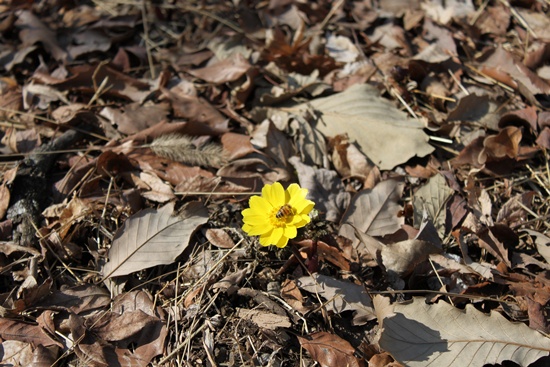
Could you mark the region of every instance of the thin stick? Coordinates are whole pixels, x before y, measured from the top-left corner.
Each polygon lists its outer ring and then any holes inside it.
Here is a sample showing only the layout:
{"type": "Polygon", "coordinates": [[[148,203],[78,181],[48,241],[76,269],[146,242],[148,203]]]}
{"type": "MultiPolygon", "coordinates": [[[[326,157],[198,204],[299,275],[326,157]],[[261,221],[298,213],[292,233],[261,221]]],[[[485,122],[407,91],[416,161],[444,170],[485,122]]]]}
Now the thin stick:
{"type": "Polygon", "coordinates": [[[156,79],[156,73],[154,67],[154,63],[151,51],[150,41],[149,34],[149,29],[147,17],[146,1],[143,0],[141,9],[142,17],[144,32],[144,39],[146,48],[146,52],[150,71],[151,75],[151,79],[156,79]]]}
{"type": "Polygon", "coordinates": [[[404,100],[398,92],[393,88],[391,88],[391,91],[394,96],[400,101],[402,105],[406,108],[410,115],[416,119],[418,119],[418,117],[412,109],[404,100]]]}

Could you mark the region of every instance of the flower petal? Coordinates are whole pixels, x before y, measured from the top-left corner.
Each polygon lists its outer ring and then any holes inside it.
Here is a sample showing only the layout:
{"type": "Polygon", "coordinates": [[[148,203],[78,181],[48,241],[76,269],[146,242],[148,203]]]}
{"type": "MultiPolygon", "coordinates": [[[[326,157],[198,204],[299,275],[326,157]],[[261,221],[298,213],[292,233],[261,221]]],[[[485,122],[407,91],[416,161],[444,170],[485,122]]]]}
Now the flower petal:
{"type": "Polygon", "coordinates": [[[308,214],[314,206],[314,202],[310,201],[305,198],[307,196],[308,190],[300,187],[296,184],[291,184],[287,189],[290,195],[289,205],[296,209],[296,212],[302,214],[308,214]]]}
{"type": "Polygon", "coordinates": [[[290,226],[286,226],[284,229],[284,236],[288,238],[295,238],[297,235],[297,227],[292,225],[290,226]]]}
{"type": "Polygon", "coordinates": [[[248,223],[252,225],[264,225],[269,223],[269,216],[263,212],[259,212],[254,210],[248,209],[246,209],[242,211],[243,217],[243,222],[248,223]]]}
{"type": "Polygon", "coordinates": [[[280,240],[282,236],[283,237],[284,232],[283,228],[279,227],[275,227],[271,233],[271,235],[269,239],[269,243],[272,245],[276,245],[280,240]]]}
{"type": "Polygon", "coordinates": [[[266,199],[274,206],[272,207],[278,208],[285,204],[286,203],[285,196],[285,191],[283,187],[279,182],[276,182],[271,185],[270,186],[270,190],[266,190],[265,194],[263,189],[262,191],[262,195],[266,196],[266,199]],[[268,196],[265,195],[267,194],[268,196]]]}
{"type": "Polygon", "coordinates": [[[273,245],[277,246],[279,248],[283,248],[287,245],[289,238],[282,236],[278,242],[273,245]]]}
{"type": "Polygon", "coordinates": [[[309,214],[315,205],[313,201],[308,200],[304,200],[304,201],[299,203],[299,206],[295,207],[297,211],[298,214],[309,214]]]}
{"type": "Polygon", "coordinates": [[[269,246],[271,245],[270,241],[271,235],[271,231],[265,233],[261,235],[260,234],[259,241],[262,246],[269,246]]]}
{"type": "Polygon", "coordinates": [[[268,232],[270,232],[273,228],[272,226],[262,225],[249,225],[245,224],[244,226],[243,224],[243,231],[244,231],[250,236],[264,235],[268,232]],[[245,229],[245,225],[247,226],[245,229]]]}
{"type": "Polygon", "coordinates": [[[250,209],[257,211],[260,213],[264,213],[267,215],[272,209],[273,211],[273,207],[272,203],[265,198],[260,196],[253,196],[249,199],[249,203],[250,209]]]}

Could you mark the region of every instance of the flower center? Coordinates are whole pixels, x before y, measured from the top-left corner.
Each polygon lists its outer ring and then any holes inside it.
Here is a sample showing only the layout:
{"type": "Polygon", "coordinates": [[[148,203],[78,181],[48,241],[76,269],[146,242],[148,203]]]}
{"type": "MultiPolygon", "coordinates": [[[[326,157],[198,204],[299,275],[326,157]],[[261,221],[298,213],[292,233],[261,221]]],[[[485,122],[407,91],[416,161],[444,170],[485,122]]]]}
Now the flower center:
{"type": "Polygon", "coordinates": [[[291,206],[289,204],[285,204],[281,206],[281,207],[274,211],[271,217],[271,221],[273,225],[277,227],[281,227],[285,226],[288,222],[292,220],[295,214],[295,209],[291,206]]]}

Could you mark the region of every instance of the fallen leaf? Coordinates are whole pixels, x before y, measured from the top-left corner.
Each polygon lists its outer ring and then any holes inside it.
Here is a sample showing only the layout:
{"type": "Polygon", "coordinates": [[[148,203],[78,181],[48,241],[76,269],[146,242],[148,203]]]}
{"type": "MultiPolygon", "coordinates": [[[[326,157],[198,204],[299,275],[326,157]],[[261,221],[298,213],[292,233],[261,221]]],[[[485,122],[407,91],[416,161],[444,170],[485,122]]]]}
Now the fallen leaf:
{"type": "Polygon", "coordinates": [[[0,318],[0,337],[4,340],[15,340],[31,344],[34,348],[40,345],[47,346],[56,345],[62,348],[62,344],[50,337],[40,326],[15,320],[0,318]]]}
{"type": "Polygon", "coordinates": [[[205,236],[211,244],[217,247],[222,248],[229,249],[235,246],[234,242],[230,236],[224,229],[218,228],[210,228],[205,231],[205,236]]]}
{"type": "Polygon", "coordinates": [[[349,201],[349,193],[345,192],[343,184],[335,171],[322,168],[316,168],[302,163],[298,157],[291,157],[288,161],[293,165],[296,170],[302,187],[308,189],[308,199],[315,201],[315,209],[322,213],[327,220],[337,222],[340,218],[344,210],[348,205],[349,201]]]}
{"type": "Polygon", "coordinates": [[[207,221],[208,216],[203,207],[197,207],[184,218],[172,216],[174,205],[170,203],[159,209],[145,209],[128,218],[124,224],[116,233],[109,252],[109,261],[102,269],[101,273],[105,279],[112,277],[130,274],[130,273],[158,265],[172,263],[183,251],[188,245],[190,237],[196,229],[207,221]]]}
{"type": "Polygon", "coordinates": [[[396,273],[400,277],[404,277],[410,274],[415,268],[419,264],[427,260],[430,254],[434,254],[442,252],[441,248],[429,242],[413,239],[390,244],[382,247],[380,254],[382,263],[387,271],[396,273]]]}
{"type": "Polygon", "coordinates": [[[540,255],[545,259],[548,264],[550,264],[550,237],[536,231],[529,229],[522,229],[522,232],[526,232],[531,236],[535,236],[535,244],[540,255]]]}
{"type": "Polygon", "coordinates": [[[429,179],[427,183],[420,188],[414,195],[413,199],[414,215],[414,222],[416,226],[421,226],[423,213],[426,212],[436,228],[440,237],[445,238],[447,212],[446,207],[447,203],[454,191],[447,184],[445,179],[442,174],[437,174],[429,179]]]}
{"type": "Polygon", "coordinates": [[[43,44],[45,49],[57,60],[62,62],[67,61],[67,52],[61,48],[57,41],[55,33],[49,28],[36,16],[30,10],[24,10],[19,12],[17,21],[14,24],[20,29],[19,36],[25,46],[29,46],[39,42],[43,44]]]}
{"type": "Polygon", "coordinates": [[[352,323],[355,325],[362,325],[375,317],[370,296],[363,286],[357,285],[349,282],[341,281],[325,275],[315,273],[310,276],[305,276],[296,280],[298,287],[307,291],[318,295],[327,300],[325,307],[330,310],[336,313],[340,313],[346,311],[355,311],[352,323]]]}
{"type": "Polygon", "coordinates": [[[304,105],[297,105],[293,110],[303,110],[311,105],[320,115],[315,127],[328,137],[339,135],[345,133],[349,136],[351,140],[357,143],[361,151],[376,165],[382,170],[390,170],[415,156],[422,157],[432,152],[434,148],[428,144],[428,136],[421,130],[425,127],[421,122],[410,119],[401,111],[396,108],[388,101],[380,97],[376,89],[366,84],[352,86],[345,91],[328,97],[315,99],[304,105]],[[381,142],[391,142],[396,149],[379,149],[381,142]]]}
{"type": "Polygon", "coordinates": [[[325,332],[316,332],[305,337],[297,336],[301,346],[309,352],[314,360],[318,362],[323,367],[336,367],[334,366],[359,367],[364,366],[364,362],[356,357],[354,356],[355,350],[350,343],[336,335],[325,332]]]}
{"type": "Polygon", "coordinates": [[[351,202],[342,219],[339,234],[352,240],[357,241],[355,235],[355,229],[361,232],[373,236],[382,236],[396,232],[404,222],[404,218],[397,215],[402,208],[398,203],[402,195],[404,184],[394,180],[387,180],[379,183],[372,190],[363,190],[359,192],[352,198],[351,202]]]}
{"type": "Polygon", "coordinates": [[[106,290],[97,286],[89,284],[83,284],[74,287],[62,286],[59,290],[55,290],[36,305],[38,307],[57,310],[66,310],[75,314],[88,313],[107,307],[111,302],[111,298],[109,292],[106,290]]]}
{"type": "Polygon", "coordinates": [[[261,328],[264,328],[274,330],[281,327],[286,328],[291,327],[291,324],[287,316],[283,316],[260,310],[253,310],[241,308],[237,308],[235,316],[242,319],[247,319],[253,322],[261,328]]]}
{"type": "Polygon", "coordinates": [[[26,342],[15,340],[4,340],[0,345],[0,352],[1,358],[0,363],[5,366],[23,367],[24,366],[34,366],[32,363],[33,353],[33,349],[31,344],[26,342]]]}
{"type": "Polygon", "coordinates": [[[382,325],[379,344],[385,350],[391,353],[397,361],[411,367],[431,365],[451,367],[473,365],[480,366],[490,363],[500,363],[507,359],[525,366],[550,353],[550,339],[521,323],[512,323],[495,311],[488,314],[482,313],[469,303],[463,311],[441,301],[433,305],[426,304],[424,298],[415,297],[411,303],[397,304],[376,310],[379,321],[382,325]]]}
{"type": "Polygon", "coordinates": [[[311,307],[304,306],[304,300],[302,295],[297,285],[295,280],[286,279],[281,286],[281,296],[292,308],[301,313],[304,314],[310,311],[311,307]]]}
{"type": "Polygon", "coordinates": [[[209,66],[200,69],[190,70],[189,73],[208,82],[216,84],[220,84],[228,82],[235,81],[244,75],[251,67],[250,63],[239,53],[235,53],[230,57],[209,66]]]}

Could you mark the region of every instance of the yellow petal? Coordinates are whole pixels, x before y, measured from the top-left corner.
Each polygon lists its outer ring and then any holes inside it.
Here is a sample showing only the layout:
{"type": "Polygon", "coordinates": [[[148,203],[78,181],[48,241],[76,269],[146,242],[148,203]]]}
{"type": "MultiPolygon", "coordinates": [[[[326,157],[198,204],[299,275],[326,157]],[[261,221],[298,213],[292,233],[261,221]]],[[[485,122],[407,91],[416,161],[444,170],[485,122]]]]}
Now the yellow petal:
{"type": "Polygon", "coordinates": [[[286,203],[285,198],[285,190],[279,182],[276,182],[271,185],[265,185],[262,191],[262,195],[273,207],[278,208],[286,203]]]}
{"type": "Polygon", "coordinates": [[[270,242],[271,232],[267,232],[259,236],[259,241],[262,246],[270,246],[271,244],[270,242]]]}
{"type": "Polygon", "coordinates": [[[258,211],[258,213],[265,213],[266,215],[271,211],[273,210],[273,206],[266,198],[259,196],[252,196],[249,201],[249,205],[252,210],[258,211]]]}
{"type": "Polygon", "coordinates": [[[279,248],[283,248],[287,245],[289,238],[282,236],[279,241],[277,243],[273,244],[279,248]]]}
{"type": "Polygon", "coordinates": [[[255,226],[251,226],[247,227],[247,231],[243,225],[243,230],[250,236],[264,235],[266,233],[272,230],[274,228],[271,226],[263,225],[259,226],[257,225],[253,225],[255,226]]]}
{"type": "Polygon", "coordinates": [[[286,226],[284,229],[284,236],[288,238],[295,238],[297,235],[297,227],[295,226],[286,226]]]}
{"type": "Polygon", "coordinates": [[[252,225],[265,225],[269,224],[269,218],[266,214],[262,213],[259,213],[259,214],[255,211],[248,211],[250,212],[243,211],[243,222],[248,223],[252,225]]]}
{"type": "Polygon", "coordinates": [[[298,214],[309,214],[313,208],[315,204],[312,201],[308,200],[304,200],[303,202],[302,200],[296,208],[298,214]]]}
{"type": "Polygon", "coordinates": [[[314,202],[310,201],[305,198],[307,196],[308,190],[300,187],[296,184],[291,184],[287,190],[290,195],[289,205],[296,209],[296,212],[302,214],[308,214],[314,206],[314,202]]]}
{"type": "Polygon", "coordinates": [[[271,233],[269,240],[269,243],[272,245],[276,245],[280,240],[283,235],[284,231],[283,228],[278,227],[275,227],[271,233]]]}

